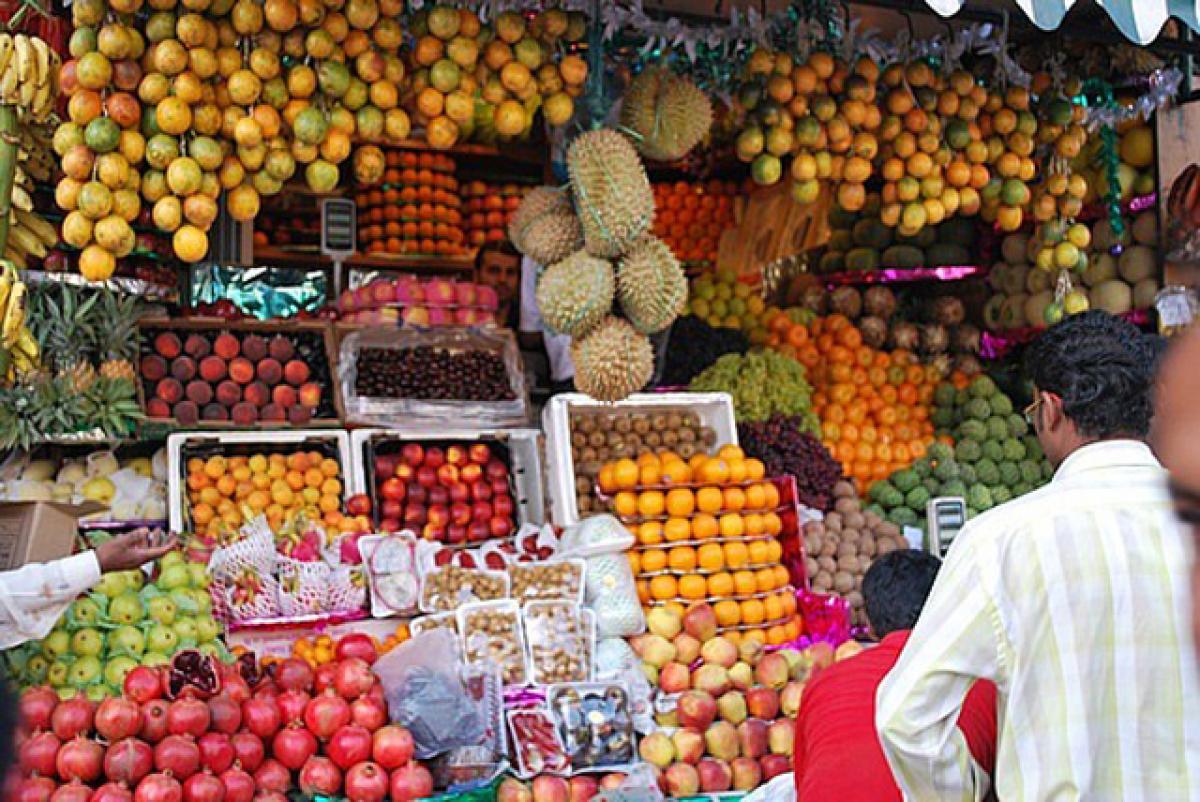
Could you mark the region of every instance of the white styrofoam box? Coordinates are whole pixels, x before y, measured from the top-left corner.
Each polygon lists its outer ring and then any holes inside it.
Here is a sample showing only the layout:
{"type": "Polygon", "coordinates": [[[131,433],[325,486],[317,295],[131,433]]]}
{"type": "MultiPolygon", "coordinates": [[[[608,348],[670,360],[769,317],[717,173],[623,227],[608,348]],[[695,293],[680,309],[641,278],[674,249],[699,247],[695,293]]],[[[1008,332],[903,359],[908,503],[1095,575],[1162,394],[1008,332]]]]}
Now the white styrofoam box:
{"type": "Polygon", "coordinates": [[[341,479],[343,487],[343,500],[351,494],[351,454],[349,433],[339,429],[289,430],[263,430],[240,432],[191,431],[171,434],[167,440],[169,473],[168,482],[169,520],[171,532],[180,533],[190,528],[190,522],[185,510],[186,456],[183,451],[189,446],[228,445],[231,451],[243,451],[247,447],[260,446],[266,451],[283,450],[290,446],[292,450],[307,443],[331,444],[336,450],[341,469],[341,479]]]}
{"type": "Polygon", "coordinates": [[[335,640],[347,634],[356,632],[366,634],[382,641],[395,632],[399,625],[397,618],[383,619],[371,618],[347,620],[334,623],[327,623],[319,617],[315,617],[310,621],[299,621],[286,624],[239,628],[225,634],[225,640],[231,646],[240,645],[256,653],[259,658],[268,656],[280,658],[289,657],[294,643],[302,637],[314,638],[322,634],[328,635],[335,640]]]}
{"type": "Polygon", "coordinates": [[[460,443],[468,445],[476,442],[495,443],[507,450],[518,526],[528,523],[540,525],[546,522],[546,507],[541,465],[541,432],[535,429],[399,429],[365,428],[350,432],[351,468],[350,493],[365,493],[374,500],[375,496],[373,484],[374,470],[368,459],[374,442],[389,441],[431,443],[460,443]]]}
{"type": "Polygon", "coordinates": [[[652,414],[671,412],[692,412],[698,416],[702,425],[713,428],[717,445],[738,444],[737,431],[731,395],[724,393],[683,393],[634,394],[615,404],[599,402],[584,394],[570,393],[553,396],[542,411],[543,429],[546,435],[547,486],[550,498],[552,520],[555,525],[565,527],[579,522],[575,472],[571,452],[570,421],[572,411],[577,409],[606,410],[652,414]]]}

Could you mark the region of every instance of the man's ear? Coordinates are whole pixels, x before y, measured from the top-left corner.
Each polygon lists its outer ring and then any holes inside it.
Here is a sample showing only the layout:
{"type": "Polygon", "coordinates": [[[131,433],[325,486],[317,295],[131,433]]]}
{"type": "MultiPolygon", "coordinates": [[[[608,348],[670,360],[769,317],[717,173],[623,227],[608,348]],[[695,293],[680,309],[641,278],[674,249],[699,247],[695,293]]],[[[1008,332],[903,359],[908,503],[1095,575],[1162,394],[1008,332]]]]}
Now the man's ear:
{"type": "Polygon", "coordinates": [[[1045,431],[1053,431],[1062,424],[1066,422],[1066,418],[1061,397],[1053,393],[1042,392],[1042,403],[1035,414],[1041,415],[1045,431]]]}

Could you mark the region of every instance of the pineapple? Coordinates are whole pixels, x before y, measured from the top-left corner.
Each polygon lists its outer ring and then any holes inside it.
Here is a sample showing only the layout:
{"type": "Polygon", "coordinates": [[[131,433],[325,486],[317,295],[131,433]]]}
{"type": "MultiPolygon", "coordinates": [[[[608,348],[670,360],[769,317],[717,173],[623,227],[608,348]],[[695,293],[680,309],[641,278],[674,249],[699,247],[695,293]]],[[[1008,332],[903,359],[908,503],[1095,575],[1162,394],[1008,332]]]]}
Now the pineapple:
{"type": "Polygon", "coordinates": [[[136,374],[132,363],[126,359],[108,359],[101,364],[99,373],[102,377],[115,380],[122,379],[132,382],[136,380],[136,374]]]}
{"type": "Polygon", "coordinates": [[[77,361],[67,368],[59,371],[57,376],[67,380],[75,393],[84,393],[91,387],[96,378],[96,372],[93,366],[87,361],[77,361]]]}

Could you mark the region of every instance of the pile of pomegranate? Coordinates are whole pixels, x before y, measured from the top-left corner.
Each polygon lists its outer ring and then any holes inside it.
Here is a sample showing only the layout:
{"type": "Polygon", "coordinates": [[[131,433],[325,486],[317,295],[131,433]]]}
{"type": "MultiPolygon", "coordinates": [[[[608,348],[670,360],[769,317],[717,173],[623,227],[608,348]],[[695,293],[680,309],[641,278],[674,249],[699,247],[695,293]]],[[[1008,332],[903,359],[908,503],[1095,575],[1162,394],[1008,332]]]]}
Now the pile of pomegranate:
{"type": "Polygon", "coordinates": [[[272,675],[248,681],[238,667],[213,663],[219,683],[180,683],[172,670],[138,667],[127,674],[122,695],[95,704],[82,694],[64,701],[49,687],[32,687],[20,696],[19,770],[10,775],[4,799],[14,802],[287,802],[286,792],[297,787],[306,795],[344,796],[352,802],[405,802],[432,794],[431,773],[413,759],[414,740],[405,728],[389,724],[383,689],[370,667],[376,656],[369,637],[352,635],[338,643],[338,659],[314,669],[295,657],[275,664],[272,675]]]}

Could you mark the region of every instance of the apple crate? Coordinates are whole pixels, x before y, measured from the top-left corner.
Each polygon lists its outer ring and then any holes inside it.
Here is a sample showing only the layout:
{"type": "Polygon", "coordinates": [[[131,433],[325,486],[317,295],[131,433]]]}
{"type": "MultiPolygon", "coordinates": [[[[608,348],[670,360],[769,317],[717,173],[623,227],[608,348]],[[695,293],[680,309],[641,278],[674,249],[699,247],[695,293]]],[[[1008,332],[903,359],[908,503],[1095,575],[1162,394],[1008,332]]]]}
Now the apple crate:
{"type": "Polygon", "coordinates": [[[352,468],[352,493],[366,493],[371,499],[375,523],[380,521],[380,501],[375,490],[377,486],[376,461],[377,457],[401,453],[408,444],[446,449],[453,446],[469,449],[471,445],[484,444],[508,466],[508,481],[515,512],[514,531],[524,524],[545,524],[545,504],[541,473],[541,433],[534,429],[451,429],[434,433],[422,430],[376,429],[356,429],[350,433],[352,468]]]}
{"type": "Polygon", "coordinates": [[[335,377],[336,336],[330,322],[315,320],[261,321],[199,317],[177,318],[153,317],[140,320],[141,349],[137,383],[139,403],[147,415],[147,424],[200,429],[260,429],[303,427],[338,427],[344,420],[344,408],[335,377]],[[255,334],[269,342],[279,335],[291,345],[291,353],[245,354],[239,350],[247,337],[255,334]],[[239,342],[238,356],[226,358],[210,352],[214,341],[223,333],[232,334],[239,342]],[[174,357],[162,353],[158,337],[174,333],[183,349],[174,357]],[[301,388],[310,385],[320,388],[316,404],[303,404],[301,388]],[[189,401],[196,406],[197,420],[179,419],[180,405],[189,401]],[[180,394],[174,402],[160,398],[160,385],[172,379],[177,386],[170,386],[171,397],[180,394]],[[194,350],[186,350],[189,334],[201,335],[207,343],[208,353],[198,339],[194,350]],[[240,404],[253,419],[237,420],[232,410],[240,404]],[[219,411],[223,419],[205,419],[204,410],[207,405],[219,411]],[[237,376],[230,375],[236,360],[239,370],[252,372],[237,376]],[[302,377],[289,373],[293,361],[303,366],[295,369],[302,377]]]}
{"type": "Polygon", "coordinates": [[[700,425],[711,429],[715,435],[714,448],[728,444],[737,444],[738,440],[731,396],[726,393],[658,393],[636,394],[615,404],[604,404],[583,394],[569,393],[553,396],[542,412],[543,429],[547,438],[547,481],[553,524],[564,527],[577,523],[581,518],[579,506],[578,476],[572,454],[572,423],[577,417],[593,414],[626,413],[649,416],[693,413],[700,425]]]}
{"type": "Polygon", "coordinates": [[[343,430],[297,430],[284,430],[244,432],[181,432],[170,435],[167,441],[169,474],[168,481],[168,495],[170,531],[177,533],[192,530],[186,494],[187,461],[194,457],[206,458],[218,454],[225,456],[280,453],[289,454],[299,450],[317,451],[339,462],[343,499],[349,494],[351,483],[351,458],[349,434],[343,430]]]}

